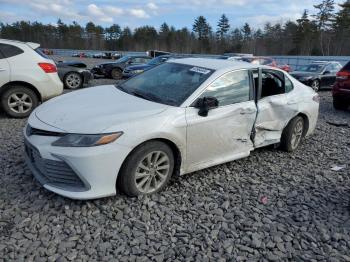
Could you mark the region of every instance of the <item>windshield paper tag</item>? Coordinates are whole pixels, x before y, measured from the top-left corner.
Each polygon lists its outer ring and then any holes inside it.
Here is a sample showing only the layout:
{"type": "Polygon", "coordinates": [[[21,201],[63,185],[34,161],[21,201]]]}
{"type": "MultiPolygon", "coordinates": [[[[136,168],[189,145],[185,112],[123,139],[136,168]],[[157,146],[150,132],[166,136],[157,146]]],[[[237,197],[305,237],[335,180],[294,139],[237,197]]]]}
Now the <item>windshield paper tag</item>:
{"type": "Polygon", "coordinates": [[[208,70],[204,68],[196,67],[191,68],[189,71],[196,72],[196,73],[205,74],[205,75],[211,72],[209,71],[211,70],[208,70]]]}

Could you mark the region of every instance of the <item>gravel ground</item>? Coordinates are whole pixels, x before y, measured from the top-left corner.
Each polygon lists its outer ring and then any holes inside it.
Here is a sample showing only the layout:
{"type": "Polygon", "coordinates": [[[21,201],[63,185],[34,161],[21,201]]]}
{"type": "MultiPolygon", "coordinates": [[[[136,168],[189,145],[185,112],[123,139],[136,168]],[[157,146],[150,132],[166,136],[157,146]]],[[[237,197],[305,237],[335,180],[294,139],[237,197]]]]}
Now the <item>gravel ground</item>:
{"type": "MultiPolygon", "coordinates": [[[[149,197],[130,198],[118,193],[117,196],[93,201],[75,201],[63,198],[44,189],[34,180],[23,159],[22,130],[26,120],[9,119],[0,113],[0,261],[84,261],[88,260],[119,261],[251,261],[282,260],[305,261],[350,261],[350,220],[349,216],[350,178],[350,127],[336,127],[326,122],[333,121],[350,123],[350,111],[344,112],[335,111],[331,104],[332,99],[329,91],[321,92],[320,118],[314,135],[304,141],[295,153],[287,153],[271,148],[258,149],[248,158],[214,167],[173,179],[168,187],[162,192],[149,197]],[[338,172],[330,170],[335,165],[348,165],[338,172]]],[[[110,82],[110,80],[94,80],[93,84],[110,82]]]]}

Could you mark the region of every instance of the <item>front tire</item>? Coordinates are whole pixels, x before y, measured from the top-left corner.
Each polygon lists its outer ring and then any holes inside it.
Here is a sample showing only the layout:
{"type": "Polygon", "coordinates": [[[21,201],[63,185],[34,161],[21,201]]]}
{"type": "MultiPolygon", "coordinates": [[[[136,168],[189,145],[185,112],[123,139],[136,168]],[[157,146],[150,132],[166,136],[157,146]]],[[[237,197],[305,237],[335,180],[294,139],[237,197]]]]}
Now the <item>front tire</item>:
{"type": "Polygon", "coordinates": [[[3,93],[1,97],[1,104],[4,111],[10,116],[16,118],[24,118],[30,115],[30,113],[39,105],[39,100],[35,92],[28,88],[23,86],[11,86],[8,90],[3,93]]]}
{"type": "Polygon", "coordinates": [[[282,134],[281,141],[281,149],[287,151],[287,152],[291,152],[295,151],[298,147],[304,134],[304,129],[305,123],[304,119],[300,116],[297,116],[291,120],[284,130],[282,134]]]}
{"type": "Polygon", "coordinates": [[[348,108],[348,104],[344,101],[338,98],[334,97],[333,98],[333,105],[336,110],[346,110],[348,108]]]}
{"type": "Polygon", "coordinates": [[[170,147],[164,143],[157,141],[151,141],[143,144],[136,148],[127,158],[124,163],[118,176],[117,185],[119,189],[129,196],[148,195],[153,194],[161,190],[166,186],[174,170],[174,156],[170,147]]]}
{"type": "Polygon", "coordinates": [[[116,68],[112,70],[111,73],[111,77],[116,80],[118,80],[122,79],[122,71],[120,69],[116,68]]]}
{"type": "Polygon", "coordinates": [[[70,89],[78,89],[82,87],[83,85],[83,79],[82,75],[76,72],[70,72],[66,74],[64,78],[64,84],[65,88],[70,89]]]}

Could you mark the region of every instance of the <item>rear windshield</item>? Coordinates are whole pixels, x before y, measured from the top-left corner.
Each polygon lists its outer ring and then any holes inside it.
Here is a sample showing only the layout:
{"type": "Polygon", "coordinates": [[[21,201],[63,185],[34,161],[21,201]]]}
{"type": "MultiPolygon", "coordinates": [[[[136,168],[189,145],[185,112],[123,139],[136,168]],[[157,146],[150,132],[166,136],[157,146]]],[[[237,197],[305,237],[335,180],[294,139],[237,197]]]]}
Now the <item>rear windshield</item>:
{"type": "Polygon", "coordinates": [[[43,53],[40,49],[41,48],[37,48],[35,49],[34,50],[34,51],[44,58],[49,59],[48,56],[43,53]]]}

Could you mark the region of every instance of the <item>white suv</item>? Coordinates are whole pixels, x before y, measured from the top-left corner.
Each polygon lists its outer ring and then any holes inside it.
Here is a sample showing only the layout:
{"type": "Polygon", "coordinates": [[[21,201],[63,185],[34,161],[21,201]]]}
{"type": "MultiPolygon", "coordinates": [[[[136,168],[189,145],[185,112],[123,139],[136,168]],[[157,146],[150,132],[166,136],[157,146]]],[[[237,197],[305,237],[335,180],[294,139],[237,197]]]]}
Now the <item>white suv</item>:
{"type": "Polygon", "coordinates": [[[41,53],[38,49],[40,45],[35,43],[26,43],[10,40],[0,39],[0,100],[2,108],[9,116],[20,118],[28,116],[39,103],[61,94],[63,90],[63,85],[58,76],[56,66],[54,62],[41,53]]]}

